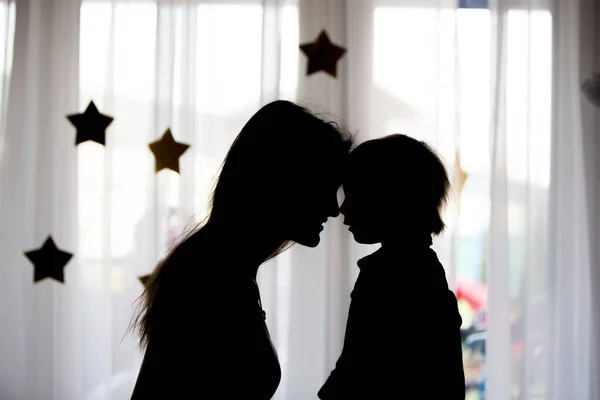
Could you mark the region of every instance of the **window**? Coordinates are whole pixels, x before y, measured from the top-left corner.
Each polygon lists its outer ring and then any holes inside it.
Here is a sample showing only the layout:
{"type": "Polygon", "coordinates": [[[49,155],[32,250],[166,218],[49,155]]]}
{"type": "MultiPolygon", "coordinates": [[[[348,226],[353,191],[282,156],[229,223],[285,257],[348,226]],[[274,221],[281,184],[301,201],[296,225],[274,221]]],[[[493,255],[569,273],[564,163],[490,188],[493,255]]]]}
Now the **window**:
{"type": "MultiPolygon", "coordinates": [[[[473,289],[486,285],[487,238],[490,216],[490,167],[491,45],[491,13],[486,7],[458,9],[412,4],[400,8],[382,0],[374,12],[373,132],[405,133],[433,144],[450,165],[454,160],[456,150],[460,150],[461,166],[469,174],[462,193],[461,214],[451,209],[446,217],[450,224],[450,233],[436,241],[437,250],[451,280],[455,274],[457,284],[473,289]]],[[[509,187],[509,231],[511,294],[516,320],[534,298],[544,295],[546,210],[550,176],[552,15],[545,9],[513,9],[508,12],[506,91],[506,121],[509,187]],[[536,276],[536,282],[529,280],[525,271],[536,276]]],[[[523,389],[524,375],[522,349],[523,337],[516,322],[513,332],[513,379],[516,394],[523,389]]],[[[527,390],[535,394],[543,389],[543,374],[538,370],[531,373],[527,390]]],[[[465,328],[471,324],[475,307],[462,299],[461,308],[465,328]]],[[[467,380],[481,378],[482,368],[469,359],[466,363],[467,380]]],[[[469,395],[477,397],[477,389],[469,395]]]]}
{"type": "Polygon", "coordinates": [[[15,16],[15,2],[4,2],[0,4],[0,82],[0,109],[2,112],[0,115],[0,160],[4,149],[4,137],[7,107],[5,107],[7,100],[9,82],[12,70],[12,64],[15,16]]]}
{"type": "MultiPolygon", "coordinates": [[[[233,138],[261,103],[263,10],[261,1],[195,2],[163,7],[152,1],[113,2],[85,0],[81,8],[80,73],[80,110],[93,99],[100,111],[115,118],[107,133],[107,147],[88,142],[78,146],[80,263],[87,289],[86,345],[91,347],[110,336],[119,344],[133,310],[122,306],[133,302],[142,289],[135,276],[148,274],[184,228],[201,218],[221,162],[233,138]],[[193,146],[180,159],[181,176],[169,170],[154,174],[154,158],[146,145],[158,139],[168,127],[176,140],[193,146]],[[93,316],[99,313],[111,313],[115,326],[100,325],[93,316]]],[[[374,21],[371,131],[381,134],[403,132],[432,143],[450,164],[459,148],[462,168],[469,174],[462,193],[461,207],[469,213],[450,212],[447,217],[452,233],[436,243],[439,256],[456,281],[486,284],[485,266],[490,204],[490,180],[491,16],[487,8],[443,8],[438,1],[375,1],[374,21]]],[[[531,11],[516,8],[508,12],[507,84],[506,119],[509,159],[509,207],[511,294],[517,316],[532,299],[522,296],[525,286],[529,294],[544,295],[523,272],[535,270],[536,276],[544,276],[545,217],[550,171],[550,129],[552,17],[547,10],[539,8],[531,11]]],[[[295,97],[298,69],[298,11],[295,5],[284,6],[281,39],[280,89],[284,97],[295,97]]],[[[285,256],[280,258],[277,270],[277,346],[282,366],[286,364],[290,267],[285,256]]],[[[113,371],[130,371],[132,355],[114,345],[113,371]]],[[[524,375],[518,339],[515,334],[514,380],[517,393],[524,375]]],[[[466,300],[462,302],[463,322],[468,326],[475,310],[466,300]]],[[[467,379],[480,377],[481,367],[468,366],[467,379]]],[[[543,376],[535,376],[533,386],[539,386],[543,376]]],[[[286,393],[286,381],[281,382],[280,393],[286,393]]],[[[4,17],[0,7],[0,36],[4,17]]],[[[102,382],[86,382],[86,386],[95,387],[102,382]]],[[[94,371],[94,359],[85,368],[94,371]]]]}

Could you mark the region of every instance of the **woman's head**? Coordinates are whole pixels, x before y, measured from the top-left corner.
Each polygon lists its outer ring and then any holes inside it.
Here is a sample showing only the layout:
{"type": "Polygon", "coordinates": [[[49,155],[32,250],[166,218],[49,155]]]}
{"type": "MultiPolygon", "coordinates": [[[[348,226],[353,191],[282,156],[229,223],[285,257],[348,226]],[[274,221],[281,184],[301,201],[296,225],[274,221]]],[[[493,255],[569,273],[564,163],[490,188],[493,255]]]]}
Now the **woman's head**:
{"type": "Polygon", "coordinates": [[[227,274],[251,274],[251,267],[237,264],[259,264],[276,255],[292,241],[314,248],[319,242],[323,223],[330,217],[338,215],[337,192],[341,184],[344,165],[352,144],[351,137],[339,129],[336,124],[324,121],[298,105],[285,101],[275,101],[261,108],[246,124],[233,143],[223,163],[211,201],[211,212],[201,227],[190,234],[159,264],[149,280],[142,299],[141,309],[132,324],[139,332],[142,346],[147,345],[152,332],[159,332],[165,328],[165,320],[176,315],[178,298],[189,295],[189,284],[213,268],[230,268],[227,274]]]}
{"type": "Polygon", "coordinates": [[[345,200],[341,207],[345,223],[353,233],[356,240],[362,243],[378,243],[391,238],[395,235],[400,236],[417,233],[422,234],[439,234],[444,230],[444,224],[441,215],[448,196],[450,185],[444,164],[433,148],[425,143],[402,134],[395,134],[364,142],[355,148],[350,155],[343,185],[345,200]]]}
{"type": "Polygon", "coordinates": [[[249,231],[284,241],[292,241],[312,247],[319,243],[319,236],[323,224],[329,217],[338,215],[337,192],[341,184],[343,166],[352,144],[349,136],[340,130],[336,124],[324,121],[311,113],[306,109],[288,101],[275,101],[261,108],[245,125],[232,145],[225,159],[213,194],[211,214],[208,223],[215,226],[245,234],[249,231]]]}

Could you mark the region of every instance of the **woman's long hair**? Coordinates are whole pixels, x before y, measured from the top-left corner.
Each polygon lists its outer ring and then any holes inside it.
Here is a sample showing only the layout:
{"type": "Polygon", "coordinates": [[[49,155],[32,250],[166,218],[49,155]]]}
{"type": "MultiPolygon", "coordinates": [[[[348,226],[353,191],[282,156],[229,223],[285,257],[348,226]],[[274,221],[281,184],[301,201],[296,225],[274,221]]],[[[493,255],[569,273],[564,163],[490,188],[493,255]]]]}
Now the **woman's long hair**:
{"type": "MultiPolygon", "coordinates": [[[[134,318],[132,328],[138,332],[142,349],[147,346],[153,331],[161,325],[162,317],[173,311],[173,295],[180,289],[179,284],[189,278],[192,269],[203,268],[202,262],[208,251],[223,245],[224,239],[230,232],[239,232],[241,228],[273,223],[290,208],[290,203],[297,192],[296,185],[309,179],[309,172],[316,172],[324,166],[342,162],[352,147],[352,138],[334,122],[328,122],[313,114],[305,108],[291,102],[279,100],[266,105],[251,117],[232,144],[224,160],[209,203],[210,209],[208,217],[195,229],[185,236],[175,248],[159,264],[146,283],[146,289],[139,299],[139,309],[134,318]]],[[[282,237],[272,242],[272,251],[259,261],[264,262],[274,257],[290,246],[289,238],[282,237]]]]}

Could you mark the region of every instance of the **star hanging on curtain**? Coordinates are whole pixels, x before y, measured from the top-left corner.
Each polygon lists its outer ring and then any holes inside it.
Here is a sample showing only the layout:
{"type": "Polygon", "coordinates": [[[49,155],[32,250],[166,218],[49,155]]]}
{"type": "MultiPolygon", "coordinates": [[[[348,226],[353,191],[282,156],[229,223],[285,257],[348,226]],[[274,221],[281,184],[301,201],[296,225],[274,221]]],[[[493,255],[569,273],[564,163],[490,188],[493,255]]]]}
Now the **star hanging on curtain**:
{"type": "Polygon", "coordinates": [[[105,145],[106,128],[113,122],[114,118],[100,113],[92,100],[89,104],[84,113],[68,115],[67,117],[69,120],[77,129],[75,146],[86,141],[92,141],[100,144],[105,145]]]}
{"type": "Polygon", "coordinates": [[[157,173],[163,169],[170,169],[178,173],[180,172],[179,167],[179,158],[190,146],[186,144],[177,142],[174,139],[170,129],[167,129],[160,140],[154,142],[149,144],[150,149],[155,157],[155,172],[157,173]]]}
{"type": "Polygon", "coordinates": [[[152,274],[147,274],[149,275],[146,275],[138,277],[138,278],[143,285],[147,288],[151,275],[152,274]]]}
{"type": "Polygon", "coordinates": [[[346,53],[346,49],[336,45],[331,42],[325,30],[324,29],[313,43],[300,44],[300,49],[308,58],[307,75],[310,75],[319,71],[323,71],[334,77],[337,77],[337,63],[342,56],[346,53]]]}
{"type": "Polygon", "coordinates": [[[42,247],[34,250],[24,252],[25,256],[34,264],[34,283],[46,278],[52,278],[59,282],[64,283],[64,268],[65,266],[73,256],[72,254],[58,249],[50,236],[49,235],[42,247]]]}
{"type": "Polygon", "coordinates": [[[586,80],[583,84],[581,88],[584,94],[589,101],[596,107],[600,107],[600,74],[594,73],[592,77],[586,80]]]}
{"type": "Polygon", "coordinates": [[[461,166],[460,153],[458,150],[455,155],[454,176],[454,184],[457,189],[458,197],[458,208],[460,213],[460,207],[462,190],[466,181],[469,175],[463,170],[461,166]]]}

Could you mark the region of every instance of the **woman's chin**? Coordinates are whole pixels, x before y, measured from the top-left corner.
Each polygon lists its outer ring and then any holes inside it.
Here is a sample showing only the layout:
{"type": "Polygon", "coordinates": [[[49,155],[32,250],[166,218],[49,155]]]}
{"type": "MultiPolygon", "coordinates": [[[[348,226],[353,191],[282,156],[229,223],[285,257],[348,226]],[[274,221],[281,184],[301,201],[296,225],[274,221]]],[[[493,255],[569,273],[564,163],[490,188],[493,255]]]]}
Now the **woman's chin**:
{"type": "Polygon", "coordinates": [[[299,236],[295,239],[293,239],[293,241],[301,245],[312,248],[317,247],[320,242],[320,234],[316,233],[318,234],[307,235],[303,235],[299,236]]]}

